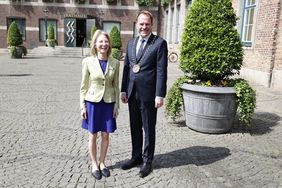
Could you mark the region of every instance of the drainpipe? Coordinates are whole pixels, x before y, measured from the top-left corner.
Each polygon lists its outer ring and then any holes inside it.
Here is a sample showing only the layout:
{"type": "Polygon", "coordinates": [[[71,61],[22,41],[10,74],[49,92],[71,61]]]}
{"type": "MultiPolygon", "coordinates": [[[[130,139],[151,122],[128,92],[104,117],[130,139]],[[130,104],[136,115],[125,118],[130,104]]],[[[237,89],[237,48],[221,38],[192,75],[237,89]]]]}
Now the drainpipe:
{"type": "Polygon", "coordinates": [[[268,84],[270,89],[273,79],[273,71],[275,63],[276,48],[277,44],[277,35],[279,26],[279,22],[280,18],[279,20],[281,13],[281,8],[282,0],[280,0],[280,2],[278,4],[279,8],[278,6],[278,13],[276,17],[276,24],[274,30],[274,36],[273,36],[274,38],[273,45],[274,43],[273,48],[273,56],[271,61],[272,63],[270,69],[270,75],[269,82],[268,84]]]}

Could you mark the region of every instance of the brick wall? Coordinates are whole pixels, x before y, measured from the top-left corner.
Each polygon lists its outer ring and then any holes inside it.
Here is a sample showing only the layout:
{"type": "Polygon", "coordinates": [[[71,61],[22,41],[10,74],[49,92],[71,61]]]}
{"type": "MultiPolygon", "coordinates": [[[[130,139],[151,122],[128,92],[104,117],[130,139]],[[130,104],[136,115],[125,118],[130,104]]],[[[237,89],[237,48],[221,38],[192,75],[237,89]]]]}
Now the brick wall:
{"type": "MultiPolygon", "coordinates": [[[[253,44],[252,47],[244,47],[244,59],[243,66],[241,72],[241,76],[249,80],[270,87],[278,84],[274,84],[274,82],[278,83],[277,82],[280,78],[281,73],[276,71],[274,80],[273,73],[273,69],[281,70],[282,64],[282,20],[281,16],[280,0],[261,0],[257,1],[255,22],[254,27],[255,31],[253,44]]],[[[240,13],[242,7],[238,7],[244,2],[241,0],[232,0],[233,6],[239,16],[241,16],[240,13]]],[[[240,30],[242,29],[238,28],[240,30]]]]}
{"type": "MultiPolygon", "coordinates": [[[[117,21],[121,23],[122,51],[126,47],[127,41],[133,37],[133,34],[130,33],[133,32],[135,19],[138,8],[135,4],[133,0],[122,0],[118,1],[117,5],[109,6],[110,9],[107,9],[107,6],[99,7],[93,7],[89,8],[85,5],[69,7],[62,6],[63,4],[59,2],[60,6],[56,6],[56,4],[48,3],[48,19],[57,19],[57,28],[58,30],[57,35],[58,45],[64,46],[64,33],[62,32],[64,29],[64,16],[69,13],[71,14],[75,13],[89,16],[96,19],[96,21],[98,28],[102,28],[102,21],[117,21]]],[[[32,6],[22,3],[21,4],[12,6],[8,5],[0,4],[0,25],[3,27],[0,30],[0,48],[6,48],[6,31],[4,30],[7,24],[7,16],[21,17],[26,19],[26,27],[32,29],[26,30],[26,40],[24,44],[27,48],[31,48],[33,46],[42,46],[46,44],[39,41],[39,19],[44,19],[45,17],[43,10],[45,9],[45,6],[32,6]]],[[[154,20],[153,31],[157,32],[158,21],[157,16],[158,13],[156,7],[150,7],[151,11],[154,16],[154,20]]],[[[104,3],[103,0],[89,0],[89,3],[92,7],[94,3],[95,4],[105,5],[105,1],[104,3]]],[[[140,9],[149,9],[146,7],[140,7],[140,9]]],[[[70,1],[68,0],[64,0],[61,2],[70,1]]],[[[57,3],[58,0],[53,1],[57,3]]]]}

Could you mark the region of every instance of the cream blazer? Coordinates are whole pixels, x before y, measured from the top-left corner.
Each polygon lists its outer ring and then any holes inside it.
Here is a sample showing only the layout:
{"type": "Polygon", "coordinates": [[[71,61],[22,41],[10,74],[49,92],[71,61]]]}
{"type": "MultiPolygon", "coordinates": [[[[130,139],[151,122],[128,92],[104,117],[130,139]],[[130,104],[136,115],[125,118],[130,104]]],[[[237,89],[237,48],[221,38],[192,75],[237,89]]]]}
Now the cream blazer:
{"type": "Polygon", "coordinates": [[[115,108],[119,108],[119,96],[120,92],[119,87],[119,61],[110,56],[108,59],[106,70],[104,75],[98,59],[96,56],[91,56],[83,59],[82,62],[82,78],[80,90],[80,106],[81,110],[85,110],[85,101],[95,102],[99,102],[103,99],[106,103],[110,103],[115,102],[115,108]]]}

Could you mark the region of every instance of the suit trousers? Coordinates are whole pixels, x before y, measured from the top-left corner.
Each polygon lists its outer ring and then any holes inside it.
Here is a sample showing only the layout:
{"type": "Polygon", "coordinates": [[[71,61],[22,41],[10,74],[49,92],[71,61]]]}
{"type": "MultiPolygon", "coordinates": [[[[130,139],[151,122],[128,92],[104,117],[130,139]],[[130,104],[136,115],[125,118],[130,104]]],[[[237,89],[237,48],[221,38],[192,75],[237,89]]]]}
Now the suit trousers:
{"type": "Polygon", "coordinates": [[[143,158],[143,162],[147,162],[151,163],[153,161],[155,146],[155,135],[156,131],[155,131],[157,115],[157,108],[155,108],[155,101],[144,102],[140,100],[134,86],[131,95],[128,102],[129,110],[130,125],[132,144],[132,159],[139,160],[143,158]],[[143,130],[144,132],[144,151],[142,157],[143,139],[143,130]]]}

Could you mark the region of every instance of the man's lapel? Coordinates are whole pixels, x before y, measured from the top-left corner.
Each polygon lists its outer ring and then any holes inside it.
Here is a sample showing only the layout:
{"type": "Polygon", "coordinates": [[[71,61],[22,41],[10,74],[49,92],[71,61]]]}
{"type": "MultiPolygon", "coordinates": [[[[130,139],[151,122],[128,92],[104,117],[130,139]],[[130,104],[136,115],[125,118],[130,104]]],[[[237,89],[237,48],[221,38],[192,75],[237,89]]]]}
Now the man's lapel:
{"type": "Polygon", "coordinates": [[[155,38],[153,33],[152,33],[149,38],[146,45],[145,46],[143,50],[143,52],[139,59],[136,59],[136,50],[137,44],[139,37],[137,37],[134,41],[135,45],[134,43],[134,56],[138,63],[142,57],[146,52],[150,45],[153,45],[153,39],[155,38]]]}

